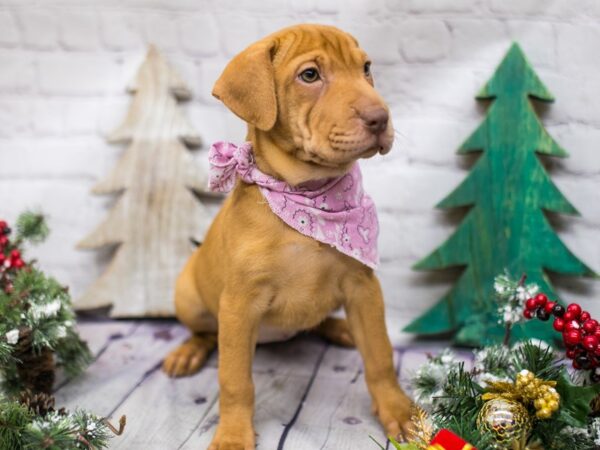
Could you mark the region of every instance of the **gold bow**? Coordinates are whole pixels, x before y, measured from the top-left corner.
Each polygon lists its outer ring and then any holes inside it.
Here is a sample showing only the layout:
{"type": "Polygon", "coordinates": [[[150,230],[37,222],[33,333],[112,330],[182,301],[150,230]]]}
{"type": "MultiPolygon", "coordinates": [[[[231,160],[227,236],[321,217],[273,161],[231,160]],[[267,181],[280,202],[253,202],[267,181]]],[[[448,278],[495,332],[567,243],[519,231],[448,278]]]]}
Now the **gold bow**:
{"type": "Polygon", "coordinates": [[[536,416],[540,419],[547,419],[551,417],[554,412],[558,410],[560,401],[560,396],[555,388],[557,381],[549,381],[536,378],[533,373],[527,370],[523,370],[517,374],[516,382],[496,381],[488,382],[488,392],[482,395],[482,400],[486,401],[498,398],[502,398],[520,402],[527,406],[532,403],[536,410],[536,416]]]}

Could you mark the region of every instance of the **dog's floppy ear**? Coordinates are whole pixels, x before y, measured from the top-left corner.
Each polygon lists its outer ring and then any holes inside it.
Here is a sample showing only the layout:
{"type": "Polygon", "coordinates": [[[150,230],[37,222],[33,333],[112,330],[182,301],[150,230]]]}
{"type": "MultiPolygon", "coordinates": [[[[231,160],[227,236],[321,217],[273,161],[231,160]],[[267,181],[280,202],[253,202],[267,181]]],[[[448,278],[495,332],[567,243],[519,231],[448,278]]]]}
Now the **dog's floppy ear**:
{"type": "Polygon", "coordinates": [[[250,46],[232,59],[214,85],[212,95],[223,102],[231,111],[247,122],[266,132],[274,126],[277,116],[277,106],[272,55],[275,45],[273,41],[262,40],[250,46]]]}

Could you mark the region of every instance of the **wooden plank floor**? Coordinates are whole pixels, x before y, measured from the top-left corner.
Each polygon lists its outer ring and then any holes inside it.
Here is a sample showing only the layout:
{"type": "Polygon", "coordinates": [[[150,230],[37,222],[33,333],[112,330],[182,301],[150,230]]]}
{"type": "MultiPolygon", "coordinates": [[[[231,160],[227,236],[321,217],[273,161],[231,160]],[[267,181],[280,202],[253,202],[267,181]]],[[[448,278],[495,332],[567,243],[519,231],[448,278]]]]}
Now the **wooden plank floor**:
{"type": "MultiPolygon", "coordinates": [[[[57,405],[73,409],[80,407],[111,418],[115,423],[122,414],[128,415],[125,435],[113,439],[110,449],[137,450],[198,450],[207,448],[218,421],[217,356],[213,355],[206,366],[196,376],[172,380],[161,373],[160,366],[163,357],[188,335],[183,327],[173,321],[112,321],[90,322],[80,322],[80,331],[95,355],[95,360],[85,374],[74,380],[59,380],[56,393],[57,405]]],[[[381,442],[385,441],[384,433],[370,411],[370,399],[365,385],[361,358],[356,351],[333,347],[314,337],[305,335],[284,343],[258,346],[253,368],[256,396],[255,424],[258,435],[258,448],[266,450],[361,450],[378,449],[369,436],[381,442]]],[[[428,343],[395,349],[395,360],[400,382],[405,384],[411,372],[426,360],[427,353],[436,353],[444,344],[428,343]]]]}

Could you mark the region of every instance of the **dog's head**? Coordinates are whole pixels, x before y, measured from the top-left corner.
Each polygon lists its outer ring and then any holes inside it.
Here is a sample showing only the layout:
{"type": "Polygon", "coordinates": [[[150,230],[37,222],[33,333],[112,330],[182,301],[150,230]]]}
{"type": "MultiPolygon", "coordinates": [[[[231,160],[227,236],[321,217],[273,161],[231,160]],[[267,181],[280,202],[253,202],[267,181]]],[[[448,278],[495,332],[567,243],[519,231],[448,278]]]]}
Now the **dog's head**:
{"type": "MultiPolygon", "coordinates": [[[[300,25],[284,29],[259,41],[245,49],[230,62],[214,86],[213,95],[219,99],[232,111],[248,123],[250,137],[285,152],[285,156],[275,159],[283,164],[303,162],[306,175],[309,166],[318,178],[325,174],[335,175],[346,171],[356,159],[370,157],[378,153],[386,153],[392,148],[393,130],[387,106],[375,90],[370,60],[352,36],[334,27],[315,25],[300,25]]],[[[269,150],[262,149],[264,159],[269,159],[269,150]]],[[[305,175],[293,181],[304,181],[305,175]]]]}

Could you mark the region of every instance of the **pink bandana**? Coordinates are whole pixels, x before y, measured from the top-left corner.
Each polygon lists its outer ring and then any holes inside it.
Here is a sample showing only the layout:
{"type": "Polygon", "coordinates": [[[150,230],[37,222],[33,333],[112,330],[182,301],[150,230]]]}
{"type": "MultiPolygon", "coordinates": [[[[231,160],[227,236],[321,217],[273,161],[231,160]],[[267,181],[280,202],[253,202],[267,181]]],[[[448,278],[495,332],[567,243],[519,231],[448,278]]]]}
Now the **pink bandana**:
{"type": "Polygon", "coordinates": [[[240,146],[224,142],[217,142],[211,146],[209,153],[210,170],[209,189],[218,192],[228,192],[233,189],[237,176],[246,183],[258,185],[273,212],[288,225],[303,234],[323,243],[331,245],[341,252],[374,269],[378,263],[377,240],[379,230],[376,210],[372,199],[364,193],[362,186],[362,178],[358,163],[354,164],[348,173],[338,178],[308,182],[295,187],[261,172],[256,165],[253,156],[251,143],[247,142],[240,146]]]}

